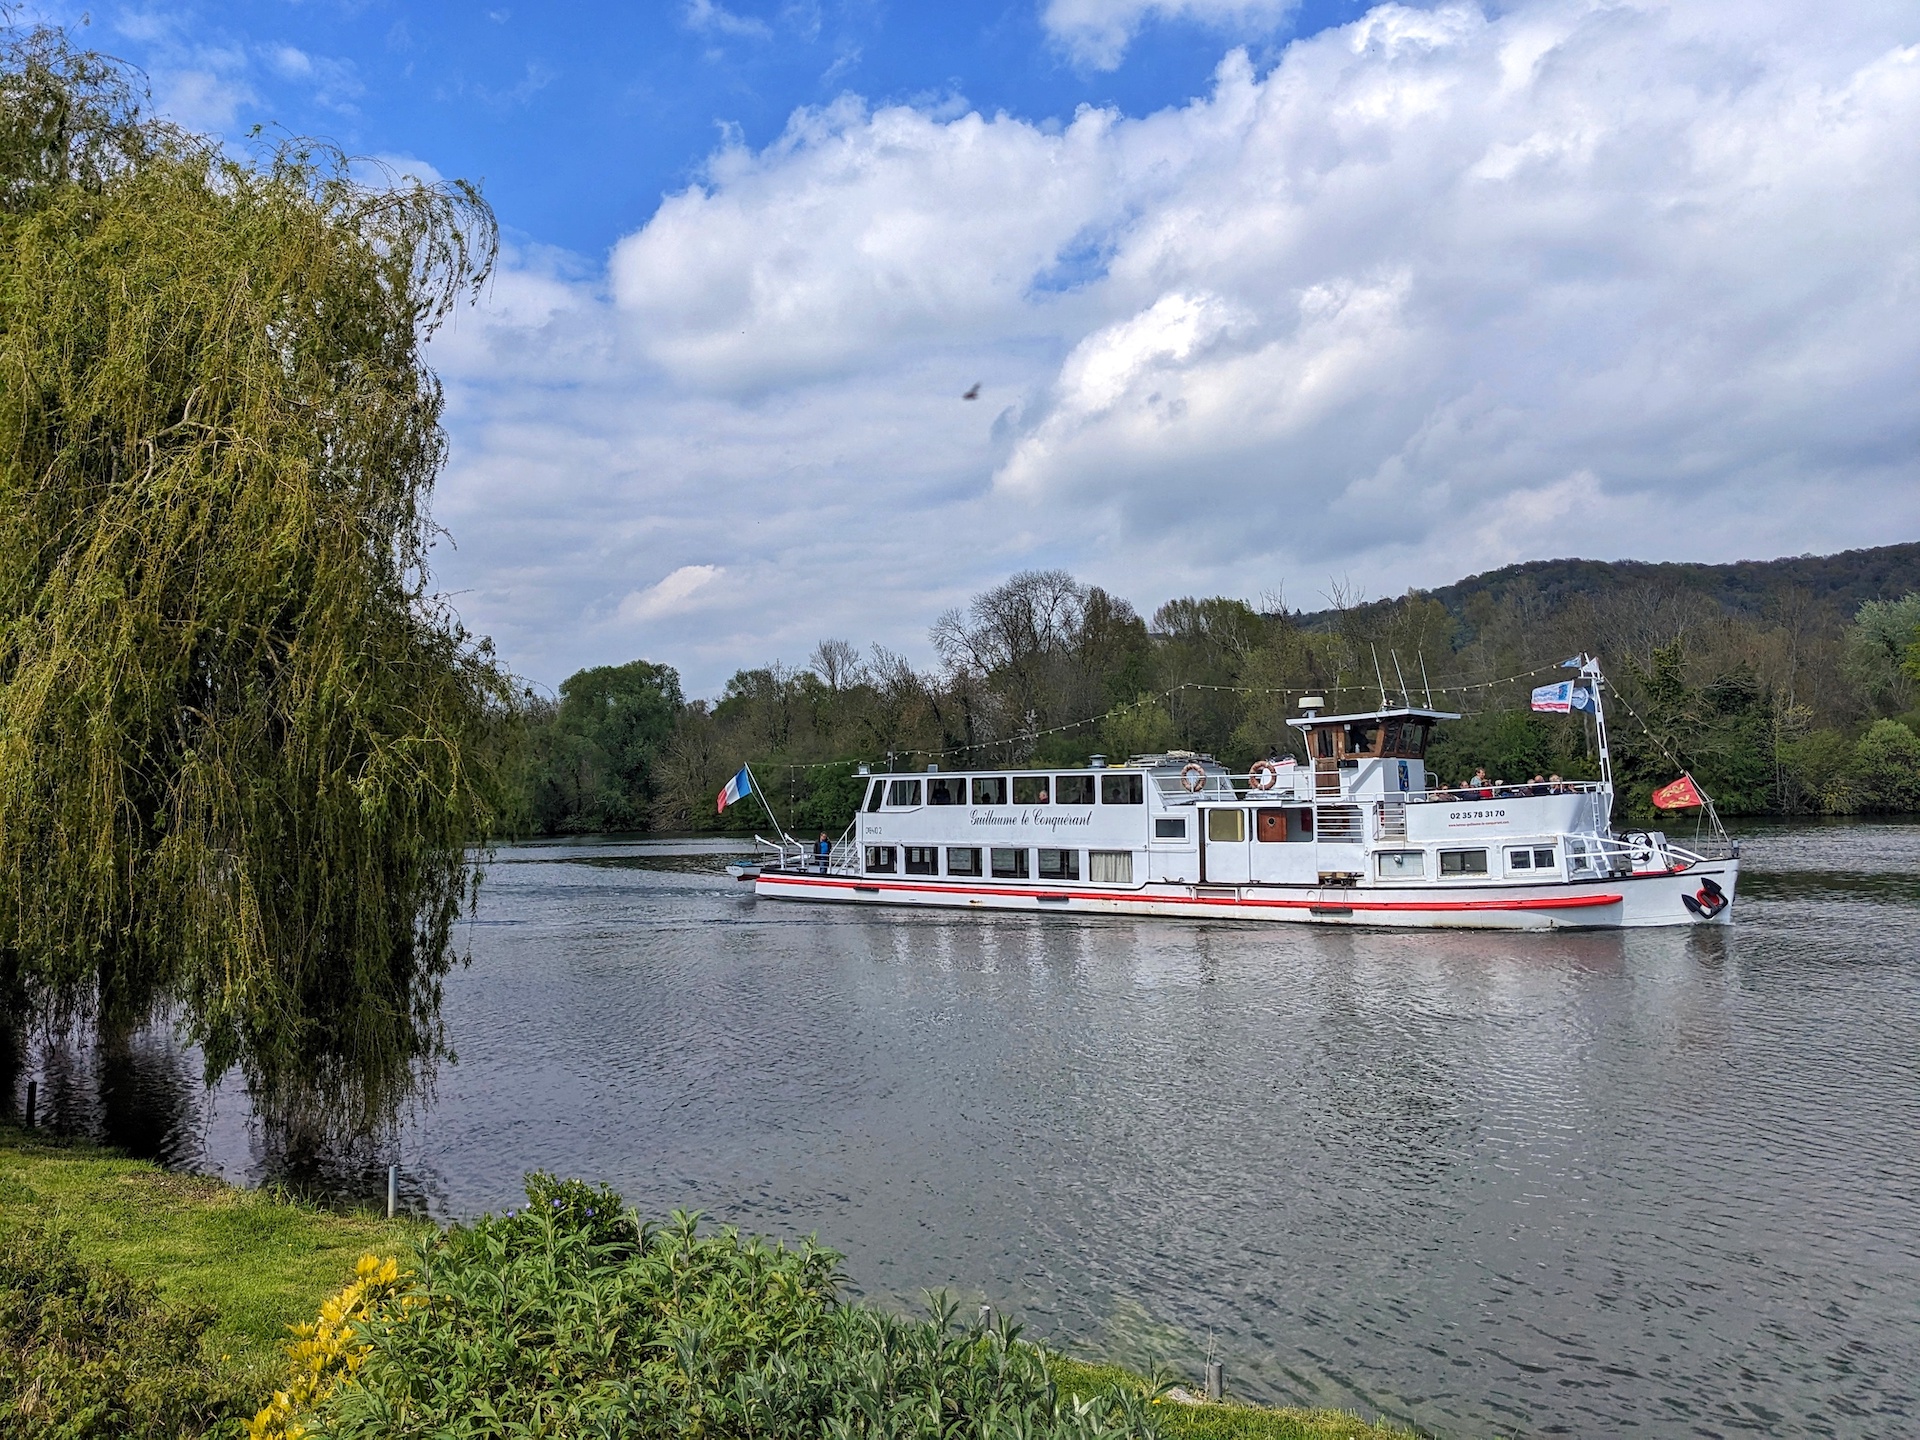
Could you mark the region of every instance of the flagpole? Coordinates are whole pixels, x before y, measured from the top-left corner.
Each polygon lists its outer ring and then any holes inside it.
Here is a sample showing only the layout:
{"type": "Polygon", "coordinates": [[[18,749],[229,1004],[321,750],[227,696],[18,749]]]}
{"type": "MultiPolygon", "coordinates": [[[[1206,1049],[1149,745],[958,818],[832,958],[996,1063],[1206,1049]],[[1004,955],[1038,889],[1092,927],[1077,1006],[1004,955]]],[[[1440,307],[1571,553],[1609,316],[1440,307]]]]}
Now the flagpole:
{"type": "Polygon", "coordinates": [[[798,844],[784,830],[773,810],[759,781],[751,772],[750,764],[743,762],[742,769],[748,776],[754,794],[758,796],[775,829],[776,833],[784,844],[798,844]]]}
{"type": "Polygon", "coordinates": [[[1580,674],[1592,678],[1590,687],[1602,779],[1611,803],[1614,787],[1602,697],[1603,680],[1596,657],[1584,656],[1580,674]]]}

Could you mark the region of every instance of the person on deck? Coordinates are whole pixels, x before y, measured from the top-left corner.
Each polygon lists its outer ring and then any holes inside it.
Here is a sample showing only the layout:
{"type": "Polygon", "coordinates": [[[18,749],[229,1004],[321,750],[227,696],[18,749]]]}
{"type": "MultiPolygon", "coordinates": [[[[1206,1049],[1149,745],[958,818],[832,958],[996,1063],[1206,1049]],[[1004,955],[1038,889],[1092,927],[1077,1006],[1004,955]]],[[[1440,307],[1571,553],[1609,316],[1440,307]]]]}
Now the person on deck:
{"type": "Polygon", "coordinates": [[[819,872],[823,875],[827,873],[832,849],[832,844],[827,833],[823,831],[820,835],[815,847],[815,853],[819,872]]]}
{"type": "Polygon", "coordinates": [[[1483,766],[1476,769],[1468,783],[1478,793],[1477,798],[1484,799],[1492,798],[1492,783],[1483,766]]]}

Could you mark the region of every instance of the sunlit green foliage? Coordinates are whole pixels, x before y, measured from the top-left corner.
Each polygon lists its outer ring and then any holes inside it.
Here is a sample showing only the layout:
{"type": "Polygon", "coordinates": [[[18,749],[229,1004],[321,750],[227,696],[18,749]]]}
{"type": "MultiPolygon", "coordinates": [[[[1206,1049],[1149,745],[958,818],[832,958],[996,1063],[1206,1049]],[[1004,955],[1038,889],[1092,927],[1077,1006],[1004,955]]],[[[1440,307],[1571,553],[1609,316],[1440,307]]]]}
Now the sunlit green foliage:
{"type": "Polygon", "coordinates": [[[495,803],[483,722],[510,696],[485,646],[473,642],[428,587],[429,489],[444,456],[440,388],[421,360],[422,339],[487,272],[495,244],[492,217],[471,187],[357,182],[337,152],[291,144],[247,162],[142,115],[123,72],[48,32],[11,33],[0,64],[0,955],[27,1007],[44,1019],[89,1014],[116,1028],[177,1004],[214,1075],[239,1066],[268,1114],[303,1108],[351,1125],[382,1113],[439,1045],[437,990],[475,874],[464,847],[490,830],[495,803]]]}
{"type": "Polygon", "coordinates": [[[526,1211],[455,1227],[419,1249],[412,1301],[381,1313],[363,1332],[372,1349],[311,1422],[315,1435],[390,1440],[411,1436],[800,1437],[975,1437],[1152,1438],[1159,1433],[1144,1395],[1113,1387],[1074,1402],[1063,1399],[1048,1373],[1045,1354],[1005,1323],[991,1330],[956,1323],[952,1304],[936,1300],[928,1321],[907,1321],[842,1297],[835,1255],[808,1242],[792,1249],[742,1237],[730,1229],[701,1235],[696,1216],[677,1214],[665,1227],[642,1223],[609,1189],[530,1176],[526,1211]]]}

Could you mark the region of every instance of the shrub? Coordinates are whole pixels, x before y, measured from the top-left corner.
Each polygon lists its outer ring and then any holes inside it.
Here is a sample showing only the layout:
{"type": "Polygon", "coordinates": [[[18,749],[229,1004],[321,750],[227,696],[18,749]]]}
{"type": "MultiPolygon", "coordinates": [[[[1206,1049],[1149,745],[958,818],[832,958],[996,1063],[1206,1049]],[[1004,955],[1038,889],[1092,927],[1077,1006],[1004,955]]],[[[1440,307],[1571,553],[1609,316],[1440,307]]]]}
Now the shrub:
{"type": "Polygon", "coordinates": [[[209,1308],[162,1305],[153,1286],[77,1256],[71,1235],[30,1224],[0,1235],[0,1433],[23,1440],[147,1440],[166,1440],[232,1432],[244,1403],[201,1344],[215,1316],[209,1308]]]}
{"type": "Polygon", "coordinates": [[[1888,811],[1912,811],[1920,808],[1920,738],[1898,720],[1878,720],[1855,746],[1853,777],[1864,809],[1888,811]]]}
{"type": "Polygon", "coordinates": [[[419,1247],[416,1279],[401,1303],[376,1307],[353,1327],[365,1347],[356,1366],[304,1421],[311,1434],[338,1437],[468,1436],[727,1437],[755,1440],[801,1435],[841,1440],[967,1435],[1079,1440],[1156,1435],[1144,1397],[1118,1391],[1064,1401],[1049,1378],[1044,1355],[1008,1323],[992,1330],[955,1324],[955,1306],[933,1296],[926,1321],[905,1320],[841,1298],[837,1255],[809,1241],[794,1249],[743,1237],[731,1228],[702,1236],[697,1215],[678,1212],[662,1227],[640,1221],[611,1189],[529,1176],[527,1209],[453,1228],[419,1247]]]}

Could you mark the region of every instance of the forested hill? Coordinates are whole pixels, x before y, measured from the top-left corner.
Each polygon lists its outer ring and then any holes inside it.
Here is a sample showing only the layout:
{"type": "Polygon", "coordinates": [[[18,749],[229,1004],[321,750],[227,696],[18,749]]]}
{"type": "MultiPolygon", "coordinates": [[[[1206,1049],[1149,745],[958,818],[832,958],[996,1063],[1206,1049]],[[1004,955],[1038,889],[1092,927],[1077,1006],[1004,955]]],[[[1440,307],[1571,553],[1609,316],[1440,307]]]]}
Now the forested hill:
{"type": "MultiPolygon", "coordinates": [[[[1544,610],[1554,611],[1579,598],[1597,600],[1637,585],[1669,593],[1688,592],[1715,602],[1731,614],[1761,617],[1795,597],[1850,619],[1866,602],[1895,600],[1920,590],[1920,541],[1826,555],[1802,555],[1762,561],[1744,560],[1727,564],[1560,559],[1526,562],[1474,575],[1423,594],[1440,603],[1471,638],[1476,616],[1499,608],[1506,601],[1528,595],[1544,610]]],[[[1297,622],[1312,629],[1332,629],[1340,622],[1338,609],[1299,614],[1297,622]]],[[[1395,602],[1381,601],[1362,608],[1383,608],[1395,602]]]]}
{"type": "Polygon", "coordinates": [[[762,823],[757,805],[716,814],[714,793],[747,760],[787,825],[839,834],[860,792],[856,764],[957,767],[1079,764],[1092,752],[1121,756],[1179,748],[1212,753],[1235,767],[1299,746],[1290,719],[1303,692],[1364,708],[1388,685],[1417,687],[1463,717],[1438,731],[1428,761],[1439,777],[1458,781],[1482,765],[1497,777],[1594,774],[1592,740],[1581,724],[1529,710],[1529,689],[1574,653],[1600,655],[1619,705],[1611,735],[1623,814],[1645,813],[1653,788],[1689,770],[1727,813],[1920,811],[1920,543],[1835,554],[1723,565],[1560,560],[1514,565],[1425,592],[1303,615],[1229,596],[1167,598],[1149,612],[1061,571],[1021,572],[936,620],[928,636],[938,663],[923,671],[896,653],[829,636],[804,658],[754,657],[713,700],[685,698],[672,665],[642,660],[577,673],[553,702],[530,701],[517,826],[543,832],[654,826],[722,828],[762,823]]]}

